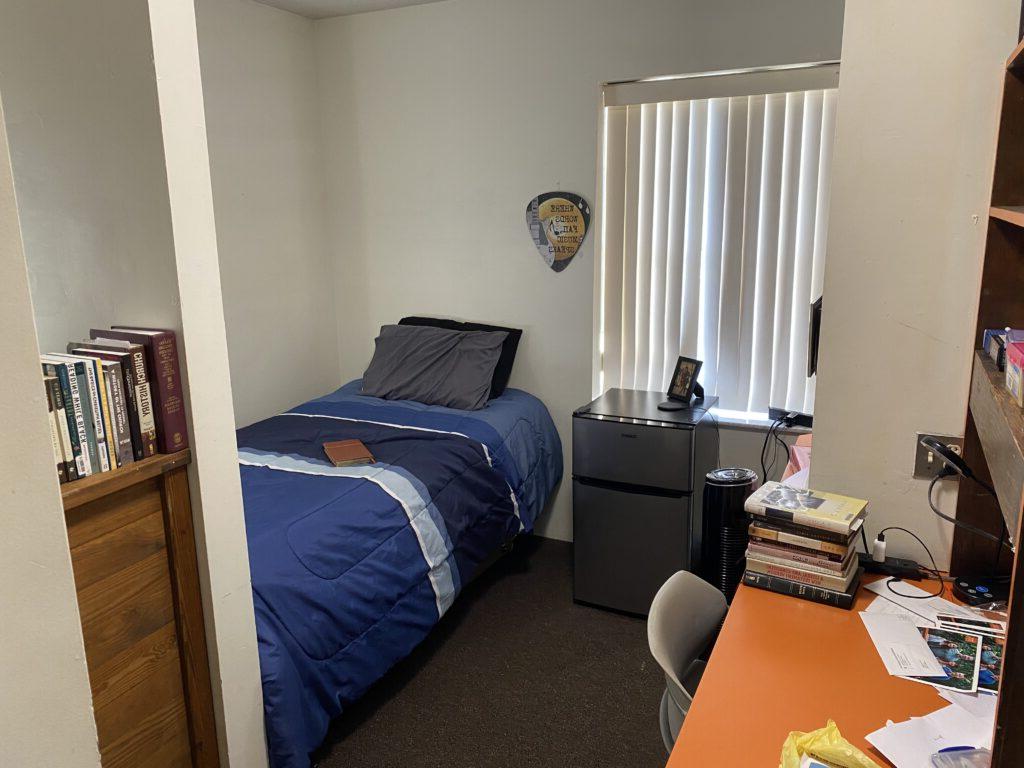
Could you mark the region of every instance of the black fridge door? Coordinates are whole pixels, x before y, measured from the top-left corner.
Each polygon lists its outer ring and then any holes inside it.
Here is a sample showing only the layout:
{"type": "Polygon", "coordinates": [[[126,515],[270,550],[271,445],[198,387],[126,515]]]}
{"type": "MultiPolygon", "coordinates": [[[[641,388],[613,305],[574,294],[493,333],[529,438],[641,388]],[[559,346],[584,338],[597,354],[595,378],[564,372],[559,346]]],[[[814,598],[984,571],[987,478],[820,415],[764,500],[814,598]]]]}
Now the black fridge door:
{"type": "Polygon", "coordinates": [[[690,568],[690,497],[686,495],[660,495],[632,492],[621,487],[574,478],[573,486],[574,534],[574,600],[646,616],[656,591],[674,572],[690,568]]]}

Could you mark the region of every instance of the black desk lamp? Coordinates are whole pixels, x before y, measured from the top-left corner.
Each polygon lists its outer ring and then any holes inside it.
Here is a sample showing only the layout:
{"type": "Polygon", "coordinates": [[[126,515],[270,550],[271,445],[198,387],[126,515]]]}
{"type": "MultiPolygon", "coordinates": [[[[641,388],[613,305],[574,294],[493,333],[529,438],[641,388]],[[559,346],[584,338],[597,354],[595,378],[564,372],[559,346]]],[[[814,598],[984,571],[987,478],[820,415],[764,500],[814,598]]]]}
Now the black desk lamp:
{"type": "Polygon", "coordinates": [[[1008,599],[1009,585],[1006,577],[1000,577],[994,573],[1002,552],[1002,547],[1007,544],[1007,530],[1004,521],[1000,534],[996,536],[978,527],[945,514],[937,508],[933,500],[934,487],[942,478],[956,476],[972,480],[997,499],[995,489],[986,482],[978,478],[961,456],[940,441],[930,436],[920,438],[920,443],[941,460],[944,464],[943,468],[932,480],[928,488],[928,502],[931,509],[937,516],[957,526],[984,538],[997,542],[996,564],[993,568],[993,574],[988,576],[974,575],[976,574],[952,576],[954,595],[965,603],[976,605],[1008,599]]]}

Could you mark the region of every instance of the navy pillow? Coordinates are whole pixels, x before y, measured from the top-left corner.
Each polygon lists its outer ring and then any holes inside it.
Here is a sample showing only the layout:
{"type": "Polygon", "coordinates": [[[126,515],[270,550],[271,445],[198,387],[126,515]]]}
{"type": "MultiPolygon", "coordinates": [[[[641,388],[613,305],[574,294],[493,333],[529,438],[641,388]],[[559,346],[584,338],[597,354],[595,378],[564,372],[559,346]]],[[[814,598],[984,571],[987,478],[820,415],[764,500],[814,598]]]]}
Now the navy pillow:
{"type": "Polygon", "coordinates": [[[491,331],[507,333],[496,368],[495,368],[489,397],[492,399],[501,395],[507,387],[511,374],[519,342],[522,334],[522,330],[483,324],[457,321],[448,319],[411,316],[400,319],[399,325],[427,326],[459,331],[491,331]]]}

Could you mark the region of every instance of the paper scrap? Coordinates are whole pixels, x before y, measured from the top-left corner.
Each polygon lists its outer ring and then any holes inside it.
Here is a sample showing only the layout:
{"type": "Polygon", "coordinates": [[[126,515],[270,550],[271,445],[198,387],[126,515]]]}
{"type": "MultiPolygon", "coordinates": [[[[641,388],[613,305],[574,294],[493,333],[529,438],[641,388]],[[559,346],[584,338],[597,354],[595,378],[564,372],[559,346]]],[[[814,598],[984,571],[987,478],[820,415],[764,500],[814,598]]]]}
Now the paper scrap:
{"type": "Polygon", "coordinates": [[[997,697],[983,692],[965,693],[947,690],[940,690],[939,695],[951,703],[960,707],[973,716],[983,720],[994,721],[996,711],[997,697]]]}
{"type": "Polygon", "coordinates": [[[930,764],[930,756],[942,749],[965,746],[991,748],[994,725],[994,708],[990,716],[977,717],[958,705],[950,705],[920,718],[915,718],[899,723],[890,722],[884,727],[866,736],[866,740],[878,749],[897,768],[921,768],[930,764]]]}
{"type": "Polygon", "coordinates": [[[874,614],[885,614],[902,616],[915,623],[921,625],[931,626],[931,622],[926,619],[879,595],[867,606],[863,613],[874,614]]]}
{"type": "Polygon", "coordinates": [[[904,609],[928,621],[931,626],[939,627],[939,614],[969,619],[977,619],[976,613],[940,597],[927,597],[929,593],[911,584],[891,579],[881,579],[865,585],[866,589],[877,594],[904,609]],[[893,593],[887,586],[892,581],[894,590],[902,594],[893,593]]]}

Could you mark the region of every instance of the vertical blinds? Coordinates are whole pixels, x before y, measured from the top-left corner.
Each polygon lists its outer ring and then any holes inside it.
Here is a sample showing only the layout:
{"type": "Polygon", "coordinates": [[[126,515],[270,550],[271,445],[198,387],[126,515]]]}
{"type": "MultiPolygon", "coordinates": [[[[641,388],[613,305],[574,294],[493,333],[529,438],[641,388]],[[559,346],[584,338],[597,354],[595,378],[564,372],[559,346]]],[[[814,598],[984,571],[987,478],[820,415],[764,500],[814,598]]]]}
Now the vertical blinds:
{"type": "Polygon", "coordinates": [[[806,412],[813,411],[814,383],[806,374],[810,303],[821,295],[837,90],[827,89],[603,107],[597,331],[597,389],[617,387],[665,391],[679,354],[703,360],[701,380],[708,394],[718,395],[722,409],[767,412],[769,405],[806,412]]]}

